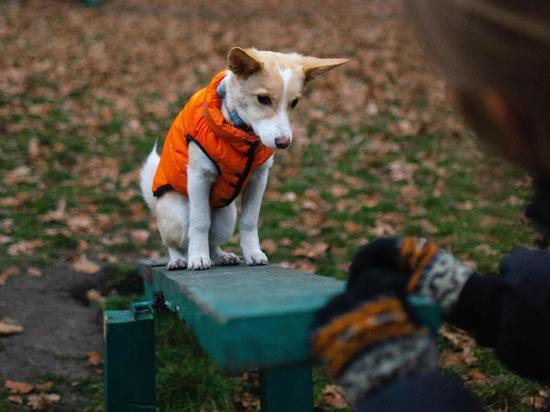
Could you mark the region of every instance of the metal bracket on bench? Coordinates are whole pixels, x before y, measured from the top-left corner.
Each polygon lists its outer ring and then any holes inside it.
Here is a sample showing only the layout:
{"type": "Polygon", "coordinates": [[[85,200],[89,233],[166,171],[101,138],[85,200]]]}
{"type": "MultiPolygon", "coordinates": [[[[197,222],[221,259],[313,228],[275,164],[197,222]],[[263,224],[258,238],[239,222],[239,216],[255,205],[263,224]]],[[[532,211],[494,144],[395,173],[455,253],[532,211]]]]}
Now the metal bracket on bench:
{"type": "Polygon", "coordinates": [[[147,317],[150,315],[154,315],[153,301],[140,301],[131,303],[130,307],[130,311],[132,314],[135,320],[139,320],[147,317]]]}
{"type": "Polygon", "coordinates": [[[162,291],[157,291],[159,292],[154,292],[154,300],[149,300],[134,302],[130,304],[130,310],[136,320],[141,319],[150,315],[154,316],[155,312],[159,312],[165,310],[173,311],[177,311],[175,306],[170,302],[165,299],[162,291]]]}

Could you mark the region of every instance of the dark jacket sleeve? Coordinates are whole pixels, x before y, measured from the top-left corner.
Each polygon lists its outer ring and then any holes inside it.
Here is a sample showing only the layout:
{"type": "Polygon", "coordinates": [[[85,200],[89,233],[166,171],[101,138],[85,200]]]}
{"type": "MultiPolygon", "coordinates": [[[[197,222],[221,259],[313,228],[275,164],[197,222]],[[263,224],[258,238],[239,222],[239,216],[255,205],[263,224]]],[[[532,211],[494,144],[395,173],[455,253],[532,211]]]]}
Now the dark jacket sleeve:
{"type": "Polygon", "coordinates": [[[519,375],[546,383],[550,377],[550,294],[550,253],[545,251],[537,251],[522,249],[516,249],[503,260],[500,267],[501,277],[494,277],[474,275],[465,285],[453,313],[447,320],[451,323],[472,333],[480,344],[494,348],[497,356],[506,366],[519,375]]]}
{"type": "Polygon", "coordinates": [[[438,372],[433,372],[428,374],[421,375],[399,380],[383,387],[368,398],[359,402],[355,410],[359,412],[369,412],[373,411],[380,412],[430,412],[434,411],[457,412],[480,412],[484,410],[475,396],[465,388],[460,380],[444,376],[438,372]]]}

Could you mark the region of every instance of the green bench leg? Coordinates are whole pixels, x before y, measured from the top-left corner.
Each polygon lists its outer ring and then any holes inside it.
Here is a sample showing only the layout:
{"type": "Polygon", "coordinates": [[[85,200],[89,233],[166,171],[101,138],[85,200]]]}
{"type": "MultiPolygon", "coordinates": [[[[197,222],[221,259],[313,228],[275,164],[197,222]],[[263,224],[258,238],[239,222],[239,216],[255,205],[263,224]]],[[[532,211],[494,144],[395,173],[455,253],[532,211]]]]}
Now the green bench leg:
{"type": "Polygon", "coordinates": [[[144,283],[144,300],[153,300],[152,277],[153,269],[160,267],[165,268],[168,262],[168,258],[153,258],[143,259],[139,261],[137,267],[139,272],[143,279],[144,283]]]}
{"type": "Polygon", "coordinates": [[[105,412],[155,412],[155,361],[154,338],[154,321],[152,313],[143,313],[139,314],[128,310],[120,310],[116,311],[106,311],[104,315],[105,365],[104,381],[105,385],[105,412]]]}
{"type": "Polygon", "coordinates": [[[311,365],[300,365],[296,366],[289,366],[281,368],[273,368],[260,370],[261,412],[309,412],[313,411],[313,393],[312,370],[311,365]]]}

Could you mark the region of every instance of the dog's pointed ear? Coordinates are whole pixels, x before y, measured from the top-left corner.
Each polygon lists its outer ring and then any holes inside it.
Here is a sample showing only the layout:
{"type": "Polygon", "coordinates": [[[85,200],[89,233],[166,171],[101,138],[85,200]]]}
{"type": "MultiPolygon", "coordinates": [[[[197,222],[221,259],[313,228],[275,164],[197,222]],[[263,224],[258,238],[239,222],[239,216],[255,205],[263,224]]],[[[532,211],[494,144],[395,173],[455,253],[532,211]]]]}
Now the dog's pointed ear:
{"type": "Polygon", "coordinates": [[[305,81],[307,82],[321,75],[326,73],[334,68],[346,63],[349,59],[335,58],[319,58],[308,56],[303,56],[302,59],[302,64],[305,77],[305,81]]]}
{"type": "Polygon", "coordinates": [[[263,63],[259,59],[254,49],[245,49],[238,47],[234,47],[229,52],[227,57],[228,67],[236,76],[247,77],[263,68],[263,63]]]}

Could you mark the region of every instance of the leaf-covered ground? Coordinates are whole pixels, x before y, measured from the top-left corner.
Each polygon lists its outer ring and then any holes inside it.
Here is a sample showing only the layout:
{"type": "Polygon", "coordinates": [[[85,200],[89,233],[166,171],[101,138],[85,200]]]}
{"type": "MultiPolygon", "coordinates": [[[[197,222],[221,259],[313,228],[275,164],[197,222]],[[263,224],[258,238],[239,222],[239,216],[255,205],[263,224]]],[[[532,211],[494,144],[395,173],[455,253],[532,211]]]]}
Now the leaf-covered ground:
{"type": "MultiPolygon", "coordinates": [[[[388,234],[428,235],[482,272],[496,271],[499,259],[515,245],[531,245],[535,236],[520,216],[529,185],[527,178],[481,150],[446,101],[443,83],[424,61],[396,0],[252,1],[109,0],[97,8],[86,8],[76,1],[2,0],[0,4],[0,277],[0,289],[18,286],[22,280],[46,281],[67,268],[84,281],[97,278],[97,271],[121,278],[133,275],[132,266],[137,258],[162,254],[159,236],[137,189],[137,168],[157,139],[161,139],[186,98],[225,66],[225,54],[236,45],[330,57],[350,57],[349,63],[312,84],[293,119],[295,140],[290,150],[278,153],[261,214],[261,237],[271,262],[341,278],[356,247],[377,236],[388,234]]],[[[205,359],[188,331],[176,328],[171,317],[161,317],[158,323],[159,401],[164,411],[255,409],[257,405],[257,377],[252,373],[230,378],[205,359]]],[[[449,328],[440,337],[441,363],[449,372],[461,376],[491,410],[524,411],[541,408],[548,392],[507,372],[495,359],[490,350],[477,348],[468,336],[449,328]]],[[[57,374],[35,377],[31,391],[23,394],[0,369],[1,390],[0,411],[16,409],[19,399],[32,408],[63,403],[63,396],[75,395],[70,383],[57,374]],[[36,387],[52,381],[54,387],[36,387]]],[[[90,376],[77,382],[77,396],[86,401],[88,410],[100,410],[101,384],[95,370],[99,365],[98,355],[88,355],[90,376]]],[[[318,373],[316,402],[322,409],[337,405],[340,399],[322,373],[318,373]]],[[[26,319],[6,319],[0,300],[0,326],[12,331],[0,340],[0,351],[12,344],[14,326],[27,333],[26,319]]],[[[107,306],[125,305],[129,298],[110,294],[107,306]]],[[[88,293],[88,299],[100,303],[109,289],[88,293]]]]}

